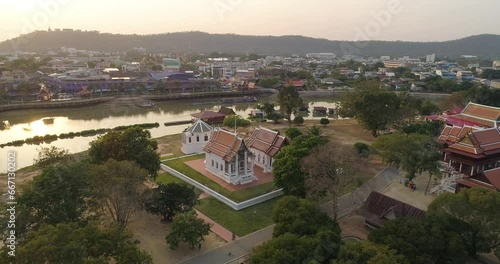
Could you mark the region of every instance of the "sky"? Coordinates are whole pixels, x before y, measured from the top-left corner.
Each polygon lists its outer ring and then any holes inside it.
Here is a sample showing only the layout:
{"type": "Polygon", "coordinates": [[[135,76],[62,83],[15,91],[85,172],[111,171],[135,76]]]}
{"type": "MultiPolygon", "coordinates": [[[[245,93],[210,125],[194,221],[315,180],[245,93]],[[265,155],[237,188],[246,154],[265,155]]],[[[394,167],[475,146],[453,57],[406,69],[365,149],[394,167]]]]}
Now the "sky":
{"type": "Polygon", "coordinates": [[[500,17],[497,12],[500,8],[500,1],[496,0],[313,0],[306,1],[302,0],[146,0],[140,1],[116,0],[0,0],[0,42],[36,30],[43,30],[59,28],[69,28],[85,30],[96,30],[108,33],[141,34],[153,34],[184,31],[200,31],[212,33],[231,33],[247,35],[298,35],[335,40],[368,40],[438,41],[449,40],[485,33],[500,34],[500,17]]]}

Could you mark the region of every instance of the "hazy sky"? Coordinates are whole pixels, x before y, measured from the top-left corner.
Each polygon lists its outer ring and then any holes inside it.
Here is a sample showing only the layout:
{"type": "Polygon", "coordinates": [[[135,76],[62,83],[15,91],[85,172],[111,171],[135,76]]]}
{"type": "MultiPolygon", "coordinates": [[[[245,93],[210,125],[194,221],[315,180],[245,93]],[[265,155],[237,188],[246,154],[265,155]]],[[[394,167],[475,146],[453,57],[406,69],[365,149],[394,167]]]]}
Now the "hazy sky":
{"type": "Polygon", "coordinates": [[[212,33],[229,33],[259,35],[301,35],[338,40],[358,40],[361,31],[371,39],[425,41],[458,39],[467,36],[486,33],[500,34],[500,0],[308,0],[145,0],[141,1],[115,0],[0,0],[0,41],[39,29],[70,28],[115,33],[130,33],[145,34],[197,30],[212,33]],[[376,19],[375,13],[383,14],[381,19],[376,19]]]}

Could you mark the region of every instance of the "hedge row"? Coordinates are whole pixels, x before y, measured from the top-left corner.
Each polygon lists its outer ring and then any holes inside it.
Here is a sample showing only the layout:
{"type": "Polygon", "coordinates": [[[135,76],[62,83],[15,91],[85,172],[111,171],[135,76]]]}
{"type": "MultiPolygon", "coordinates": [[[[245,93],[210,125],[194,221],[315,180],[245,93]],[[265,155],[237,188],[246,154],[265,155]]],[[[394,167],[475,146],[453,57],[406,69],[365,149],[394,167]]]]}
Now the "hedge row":
{"type": "Polygon", "coordinates": [[[44,143],[50,143],[59,139],[70,139],[76,137],[83,137],[94,136],[100,134],[104,134],[111,131],[122,131],[127,129],[131,127],[137,126],[141,128],[146,129],[156,128],[160,126],[160,124],[156,122],[157,123],[148,123],[140,124],[125,126],[119,126],[112,129],[96,129],[86,130],[78,132],[61,133],[59,136],[55,135],[35,136],[31,138],[24,140],[18,140],[10,142],[4,144],[0,144],[0,148],[4,148],[6,146],[14,146],[16,147],[24,145],[24,144],[37,145],[44,143]]]}

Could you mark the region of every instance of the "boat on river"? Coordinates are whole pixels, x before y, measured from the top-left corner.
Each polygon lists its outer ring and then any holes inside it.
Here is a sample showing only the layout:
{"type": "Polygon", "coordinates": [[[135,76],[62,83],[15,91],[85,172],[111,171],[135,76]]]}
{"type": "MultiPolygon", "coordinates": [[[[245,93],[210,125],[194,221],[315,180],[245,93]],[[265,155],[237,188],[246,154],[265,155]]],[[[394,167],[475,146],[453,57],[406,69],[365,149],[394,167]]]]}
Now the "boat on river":
{"type": "Polygon", "coordinates": [[[145,102],[137,103],[134,105],[140,108],[151,108],[155,106],[155,103],[152,101],[147,101],[145,102]]]}
{"type": "Polygon", "coordinates": [[[51,117],[49,118],[43,118],[42,120],[45,125],[52,124],[54,123],[54,119],[56,118],[51,117]]]}

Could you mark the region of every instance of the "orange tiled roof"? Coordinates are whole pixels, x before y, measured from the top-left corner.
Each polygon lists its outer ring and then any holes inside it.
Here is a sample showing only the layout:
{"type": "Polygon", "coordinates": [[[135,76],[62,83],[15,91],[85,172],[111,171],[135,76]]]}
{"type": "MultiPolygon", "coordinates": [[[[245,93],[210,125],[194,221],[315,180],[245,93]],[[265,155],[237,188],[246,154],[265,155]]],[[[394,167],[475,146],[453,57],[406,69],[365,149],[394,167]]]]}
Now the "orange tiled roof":
{"type": "Polygon", "coordinates": [[[446,126],[442,132],[438,139],[444,143],[448,143],[450,149],[474,155],[482,155],[486,156],[492,154],[500,153],[500,131],[495,126],[494,128],[482,129],[467,126],[461,127],[463,128],[446,126]]]}
{"type": "Polygon", "coordinates": [[[219,128],[216,128],[214,131],[210,140],[205,147],[204,151],[208,153],[212,153],[222,158],[226,161],[231,161],[237,153],[242,147],[246,148],[242,139],[242,138],[237,137],[237,135],[219,128]]]}
{"type": "Polygon", "coordinates": [[[496,168],[496,169],[489,170],[484,172],[484,176],[486,177],[490,184],[494,186],[497,189],[495,190],[500,190],[500,168],[496,168]]]}
{"type": "Polygon", "coordinates": [[[480,118],[493,121],[498,121],[500,118],[500,108],[483,105],[473,103],[469,103],[462,112],[462,115],[466,115],[480,118]]]}
{"type": "Polygon", "coordinates": [[[272,157],[276,155],[284,145],[289,144],[284,136],[280,136],[278,132],[261,127],[254,129],[251,135],[247,142],[247,146],[250,148],[253,148],[263,152],[272,157]]]}

